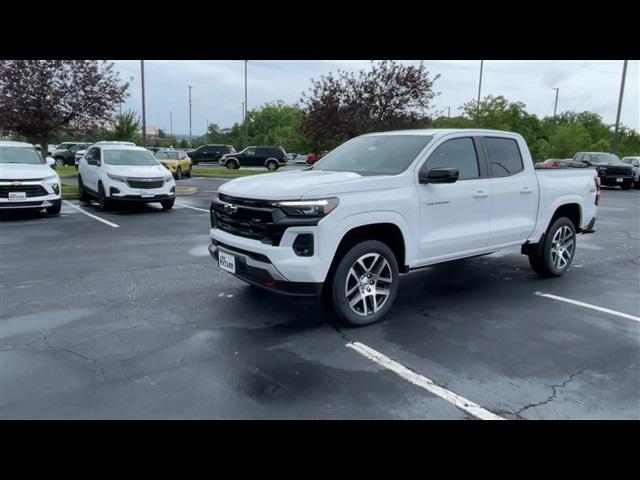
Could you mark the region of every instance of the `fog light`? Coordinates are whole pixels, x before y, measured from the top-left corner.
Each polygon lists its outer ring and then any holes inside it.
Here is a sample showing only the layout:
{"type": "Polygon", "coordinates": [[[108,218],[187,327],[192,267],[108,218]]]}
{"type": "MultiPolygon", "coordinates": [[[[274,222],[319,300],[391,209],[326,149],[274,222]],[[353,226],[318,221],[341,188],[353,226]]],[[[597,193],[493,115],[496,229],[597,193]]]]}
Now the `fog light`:
{"type": "Polygon", "coordinates": [[[120,190],[119,189],[114,187],[110,187],[110,196],[116,194],[120,194],[120,190]]]}
{"type": "Polygon", "coordinates": [[[294,251],[297,256],[313,256],[314,252],[314,238],[313,234],[307,233],[303,234],[299,234],[294,242],[292,247],[294,251]]]}
{"type": "Polygon", "coordinates": [[[52,188],[55,194],[59,194],[60,190],[59,186],[58,184],[54,184],[53,183],[52,188]]]}

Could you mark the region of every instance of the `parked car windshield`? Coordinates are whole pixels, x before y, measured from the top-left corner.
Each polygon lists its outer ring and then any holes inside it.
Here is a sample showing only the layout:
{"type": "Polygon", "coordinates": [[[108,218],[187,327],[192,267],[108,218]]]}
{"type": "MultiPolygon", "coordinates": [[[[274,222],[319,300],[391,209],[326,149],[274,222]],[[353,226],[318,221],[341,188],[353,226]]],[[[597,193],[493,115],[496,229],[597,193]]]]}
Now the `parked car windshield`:
{"type": "Polygon", "coordinates": [[[159,151],[155,153],[155,155],[158,159],[167,159],[176,160],[184,158],[184,155],[177,151],[159,151]]]}
{"type": "Polygon", "coordinates": [[[139,150],[105,150],[103,156],[105,163],[111,165],[126,165],[147,166],[158,165],[158,161],[156,160],[151,152],[139,150]]]}
{"type": "Polygon", "coordinates": [[[332,171],[350,171],[364,175],[387,174],[397,174],[407,169],[422,149],[434,138],[428,135],[372,135],[358,137],[348,141],[326,155],[312,167],[313,170],[332,171]]]}
{"type": "Polygon", "coordinates": [[[616,155],[612,154],[596,154],[591,156],[593,165],[594,164],[601,164],[618,163],[622,163],[618,157],[616,155]]]}
{"type": "Polygon", "coordinates": [[[41,164],[45,163],[42,157],[35,148],[27,147],[22,147],[0,146],[0,163],[23,164],[41,164]]]}

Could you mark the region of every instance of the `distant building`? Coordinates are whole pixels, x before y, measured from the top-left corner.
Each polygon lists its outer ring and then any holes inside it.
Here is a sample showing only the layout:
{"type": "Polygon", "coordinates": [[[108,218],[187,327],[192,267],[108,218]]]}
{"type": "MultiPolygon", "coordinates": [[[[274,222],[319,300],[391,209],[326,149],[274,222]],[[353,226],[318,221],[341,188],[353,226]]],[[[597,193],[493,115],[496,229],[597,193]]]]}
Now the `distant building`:
{"type": "Polygon", "coordinates": [[[159,138],[165,137],[164,131],[160,127],[147,125],[146,128],[146,132],[147,144],[157,143],[159,138]]]}

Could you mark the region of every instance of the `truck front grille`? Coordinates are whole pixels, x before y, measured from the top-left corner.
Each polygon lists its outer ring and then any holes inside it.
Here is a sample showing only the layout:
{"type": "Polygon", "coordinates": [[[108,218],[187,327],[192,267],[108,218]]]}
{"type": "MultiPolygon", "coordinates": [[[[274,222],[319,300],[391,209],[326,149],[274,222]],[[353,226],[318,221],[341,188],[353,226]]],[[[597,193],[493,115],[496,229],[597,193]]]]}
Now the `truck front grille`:
{"type": "Polygon", "coordinates": [[[278,220],[284,218],[284,213],[276,207],[272,206],[271,202],[259,200],[231,197],[224,195],[219,195],[218,199],[212,205],[213,220],[217,228],[237,236],[258,240],[267,244],[278,245],[287,226],[278,224],[278,220]]]}

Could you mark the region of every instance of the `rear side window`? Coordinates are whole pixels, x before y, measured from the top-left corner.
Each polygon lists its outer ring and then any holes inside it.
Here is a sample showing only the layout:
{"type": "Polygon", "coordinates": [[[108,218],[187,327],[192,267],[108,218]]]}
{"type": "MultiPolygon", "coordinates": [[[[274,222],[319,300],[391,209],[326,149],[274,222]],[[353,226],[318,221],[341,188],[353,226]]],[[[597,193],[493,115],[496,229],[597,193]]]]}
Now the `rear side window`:
{"type": "Polygon", "coordinates": [[[460,138],[447,141],[438,147],[429,157],[427,161],[427,170],[446,167],[453,168],[457,168],[459,172],[459,180],[475,179],[479,177],[479,172],[477,156],[474,144],[472,138],[460,138]]]}
{"type": "Polygon", "coordinates": [[[491,137],[486,137],[485,142],[487,149],[489,158],[491,177],[504,177],[516,174],[524,170],[522,158],[516,141],[512,139],[491,137]]]}

